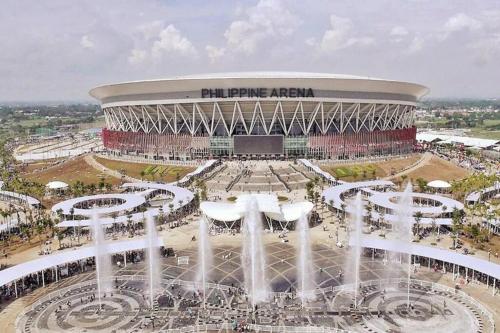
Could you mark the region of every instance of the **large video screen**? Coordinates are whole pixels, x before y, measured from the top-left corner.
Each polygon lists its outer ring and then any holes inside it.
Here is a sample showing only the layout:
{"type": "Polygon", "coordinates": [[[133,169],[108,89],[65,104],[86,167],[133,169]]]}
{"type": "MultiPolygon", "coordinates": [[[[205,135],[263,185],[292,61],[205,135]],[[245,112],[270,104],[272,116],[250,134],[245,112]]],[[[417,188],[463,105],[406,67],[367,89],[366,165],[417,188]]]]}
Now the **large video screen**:
{"type": "Polygon", "coordinates": [[[234,135],[234,154],[240,155],[245,154],[284,154],[284,137],[281,135],[234,135]]]}

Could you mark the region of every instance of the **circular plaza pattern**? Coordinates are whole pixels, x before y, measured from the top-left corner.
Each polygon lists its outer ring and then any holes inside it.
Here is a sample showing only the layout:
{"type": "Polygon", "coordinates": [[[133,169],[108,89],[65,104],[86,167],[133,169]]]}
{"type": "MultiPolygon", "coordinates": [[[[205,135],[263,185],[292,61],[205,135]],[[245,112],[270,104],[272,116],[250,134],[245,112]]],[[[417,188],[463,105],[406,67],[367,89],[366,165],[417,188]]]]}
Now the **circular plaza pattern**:
{"type": "Polygon", "coordinates": [[[362,281],[360,285],[357,309],[354,309],[352,286],[344,284],[343,271],[345,264],[345,253],[343,249],[332,249],[324,245],[315,245],[313,261],[317,284],[316,300],[308,302],[304,308],[295,293],[296,279],[294,250],[289,245],[272,244],[265,246],[268,254],[266,263],[273,292],[269,303],[263,303],[254,312],[240,287],[243,281],[243,273],[240,264],[240,248],[214,248],[214,265],[210,273],[205,308],[199,293],[192,281],[197,271],[196,254],[195,249],[179,251],[176,257],[161,258],[162,280],[162,293],[155,298],[153,309],[149,307],[143,262],[131,263],[116,270],[112,279],[114,289],[103,296],[101,310],[97,298],[97,287],[92,273],[79,275],[63,280],[49,293],[30,306],[17,319],[17,330],[23,332],[50,332],[113,331],[136,332],[144,331],[181,332],[201,330],[217,331],[224,328],[232,329],[235,325],[244,323],[254,330],[270,331],[271,327],[297,332],[306,328],[312,332],[364,332],[428,332],[431,327],[434,332],[463,332],[466,327],[468,332],[483,332],[488,322],[474,301],[461,293],[432,282],[433,276],[416,276],[429,281],[412,280],[410,287],[410,307],[407,307],[407,286],[404,268],[397,263],[388,263],[368,256],[363,258],[360,269],[362,281]],[[189,257],[189,265],[179,265],[178,257],[189,257]]]}

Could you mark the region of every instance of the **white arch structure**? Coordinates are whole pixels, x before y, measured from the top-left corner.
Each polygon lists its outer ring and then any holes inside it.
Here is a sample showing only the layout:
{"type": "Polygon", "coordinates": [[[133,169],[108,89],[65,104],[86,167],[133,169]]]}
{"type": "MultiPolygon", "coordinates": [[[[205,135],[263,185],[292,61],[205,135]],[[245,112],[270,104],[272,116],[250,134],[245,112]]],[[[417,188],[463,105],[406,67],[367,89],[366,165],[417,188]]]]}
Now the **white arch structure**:
{"type": "Polygon", "coordinates": [[[271,220],[277,221],[282,229],[287,228],[289,223],[298,220],[302,214],[309,214],[313,208],[313,203],[306,201],[300,202],[279,204],[276,195],[266,194],[243,194],[237,197],[236,203],[212,202],[203,202],[199,205],[201,210],[209,222],[212,229],[214,222],[224,226],[225,229],[232,229],[236,222],[244,218],[246,211],[246,206],[248,202],[252,197],[256,199],[259,211],[265,215],[268,219],[268,228],[272,229],[271,220]]]}
{"type": "MultiPolygon", "coordinates": [[[[171,201],[162,206],[163,214],[167,215],[189,204],[194,199],[194,194],[190,191],[184,188],[178,186],[167,184],[143,182],[135,183],[124,183],[121,188],[140,191],[134,194],[109,194],[109,198],[130,198],[127,205],[120,205],[107,208],[104,213],[108,215],[99,217],[100,223],[106,225],[116,223],[126,223],[129,219],[126,214],[120,215],[114,219],[108,216],[114,212],[119,213],[123,212],[124,207],[128,209],[133,209],[139,206],[147,200],[145,199],[160,193],[165,193],[174,197],[171,201]],[[172,210],[168,205],[172,204],[172,210]]],[[[77,227],[90,226],[91,222],[88,218],[81,220],[67,220],[63,221],[56,226],[60,227],[77,227]]],[[[63,207],[67,213],[74,203],[91,199],[93,196],[79,198],[76,202],[74,198],[60,203],[51,209],[55,214],[59,207],[63,207]]],[[[138,222],[144,220],[144,214],[140,212],[131,213],[130,219],[134,222],[138,222]]],[[[158,216],[160,213],[160,208],[149,208],[148,211],[152,216],[158,216]]],[[[85,216],[91,216],[91,210],[88,209],[85,216]]]]}
{"type": "MultiPolygon", "coordinates": [[[[0,286],[3,286],[9,283],[15,282],[18,280],[29,275],[42,272],[42,283],[45,284],[44,271],[92,257],[96,255],[96,250],[94,246],[87,246],[82,248],[68,250],[60,253],[44,256],[40,258],[19,264],[0,271],[0,286]]],[[[106,252],[109,254],[122,253],[142,249],[148,247],[148,241],[145,239],[136,239],[132,240],[107,242],[106,246],[106,252]]],[[[164,246],[163,240],[159,237],[156,241],[156,246],[164,246]]],[[[15,284],[16,296],[17,298],[17,284],[15,284]]]]}
{"type": "MultiPolygon", "coordinates": [[[[417,256],[429,258],[452,264],[486,274],[493,279],[492,282],[500,279],[500,265],[495,263],[474,257],[470,255],[464,255],[456,252],[443,249],[403,242],[396,240],[389,240],[372,237],[362,237],[360,243],[362,247],[382,250],[401,253],[411,254],[417,256]]],[[[352,245],[356,245],[355,241],[351,239],[349,243],[352,245]]]]}
{"type": "MultiPolygon", "coordinates": [[[[353,194],[360,191],[366,199],[373,204],[374,208],[371,213],[371,220],[378,220],[383,217],[386,222],[396,222],[398,218],[396,213],[397,201],[392,199],[398,198],[402,193],[400,192],[386,191],[394,187],[394,182],[383,180],[374,180],[361,182],[345,183],[331,187],[323,191],[323,195],[325,198],[325,203],[329,205],[333,200],[333,208],[340,211],[351,212],[351,207],[345,202],[344,197],[349,194],[353,194]]],[[[423,193],[412,193],[413,200],[423,204],[409,207],[412,211],[413,216],[416,212],[421,212],[423,216],[418,223],[431,224],[434,222],[439,225],[452,225],[452,220],[449,216],[454,209],[463,210],[463,204],[450,198],[433,194],[423,193]]],[[[367,213],[365,209],[364,213],[365,217],[367,213]]],[[[415,223],[414,219],[411,223],[415,223]]]]}

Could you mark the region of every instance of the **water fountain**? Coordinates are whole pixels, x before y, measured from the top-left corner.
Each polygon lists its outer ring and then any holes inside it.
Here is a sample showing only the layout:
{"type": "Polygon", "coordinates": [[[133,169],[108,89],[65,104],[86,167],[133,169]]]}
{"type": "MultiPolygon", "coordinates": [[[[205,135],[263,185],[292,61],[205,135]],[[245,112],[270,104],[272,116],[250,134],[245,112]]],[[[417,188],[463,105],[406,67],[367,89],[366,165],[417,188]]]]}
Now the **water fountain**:
{"type": "MultiPolygon", "coordinates": [[[[406,257],[407,271],[407,307],[410,307],[410,291],[411,269],[412,264],[411,261],[412,256],[411,247],[413,235],[412,229],[413,223],[413,213],[412,206],[413,208],[412,186],[409,181],[401,196],[396,209],[398,218],[393,228],[395,232],[395,237],[401,244],[401,253],[407,253],[406,257]]],[[[403,259],[400,263],[404,264],[403,259]]],[[[401,257],[405,257],[402,254],[401,257]]]]}
{"type": "Polygon", "coordinates": [[[151,214],[147,211],[146,222],[146,253],[147,279],[146,284],[148,288],[151,308],[153,308],[155,294],[161,290],[160,281],[160,273],[159,249],[157,232],[155,220],[151,214]]]}
{"type": "Polygon", "coordinates": [[[363,210],[364,210],[361,192],[358,192],[354,201],[351,205],[350,212],[350,223],[349,228],[351,228],[350,238],[349,242],[350,246],[348,253],[348,259],[346,263],[346,282],[352,284],[354,296],[354,306],[356,309],[358,305],[359,281],[360,283],[359,273],[362,247],[361,246],[361,239],[363,224],[363,210]]]}
{"type": "Polygon", "coordinates": [[[303,308],[306,302],[316,299],[314,291],[315,287],[315,279],[312,261],[311,245],[309,231],[309,222],[307,216],[302,213],[297,223],[297,228],[299,233],[298,250],[297,262],[298,274],[298,295],[301,300],[303,308]]]}
{"type": "Polygon", "coordinates": [[[262,223],[261,214],[259,210],[256,197],[251,197],[247,203],[243,226],[243,240],[242,263],[244,274],[245,288],[250,299],[253,309],[257,303],[268,301],[270,288],[266,278],[264,246],[262,240],[262,223]]]}
{"type": "Polygon", "coordinates": [[[201,218],[199,223],[198,256],[198,268],[196,280],[196,283],[202,291],[203,301],[203,308],[207,307],[206,306],[206,285],[208,277],[208,272],[213,264],[213,259],[212,248],[209,239],[209,235],[208,224],[205,218],[201,218]]]}
{"type": "Polygon", "coordinates": [[[95,253],[95,257],[96,275],[99,310],[102,308],[102,294],[108,292],[112,291],[112,285],[110,281],[111,271],[111,259],[108,253],[103,230],[102,226],[96,213],[92,213],[92,228],[93,238],[95,253]]]}

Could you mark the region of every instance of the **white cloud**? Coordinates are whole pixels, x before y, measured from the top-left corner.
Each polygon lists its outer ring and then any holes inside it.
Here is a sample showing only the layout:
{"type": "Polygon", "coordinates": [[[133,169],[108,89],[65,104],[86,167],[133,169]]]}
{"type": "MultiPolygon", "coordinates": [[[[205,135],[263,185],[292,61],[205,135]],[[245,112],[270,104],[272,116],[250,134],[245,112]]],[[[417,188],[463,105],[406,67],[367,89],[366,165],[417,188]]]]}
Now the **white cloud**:
{"type": "Polygon", "coordinates": [[[482,23],[476,19],[473,18],[463,13],[459,13],[449,18],[444,25],[443,32],[440,37],[443,40],[449,37],[452,33],[459,32],[466,30],[471,31],[476,31],[482,28],[482,23]]]}
{"type": "Polygon", "coordinates": [[[260,0],[256,6],[248,8],[245,12],[247,17],[240,20],[233,21],[224,33],[228,46],[233,49],[247,54],[251,54],[255,52],[260,43],[264,41],[289,36],[294,32],[301,23],[300,19],[290,12],[281,0],[260,0]]]}
{"type": "Polygon", "coordinates": [[[154,58],[160,58],[164,55],[174,53],[190,56],[194,56],[198,53],[195,48],[191,42],[185,37],[181,35],[180,31],[175,28],[174,25],[170,24],[164,29],[159,33],[159,39],[155,41],[152,47],[151,53],[154,58]]]}
{"type": "Polygon", "coordinates": [[[390,34],[392,36],[404,36],[408,35],[408,30],[404,27],[400,26],[396,26],[391,29],[390,34]]]}
{"type": "Polygon", "coordinates": [[[324,52],[332,52],[353,46],[366,46],[374,44],[375,40],[371,37],[363,36],[353,36],[352,29],[353,25],[350,19],[341,17],[334,15],[330,15],[330,29],[326,30],[319,45],[320,50],[324,52]]]}
{"type": "Polygon", "coordinates": [[[408,31],[405,27],[401,26],[394,26],[391,30],[390,32],[391,40],[398,43],[404,40],[404,39],[409,33],[408,31]]]}
{"type": "Polygon", "coordinates": [[[147,53],[145,50],[137,49],[133,49],[131,52],[131,53],[128,58],[129,63],[133,64],[137,64],[141,63],[145,61],[147,57],[147,53]]]}
{"type": "Polygon", "coordinates": [[[225,48],[218,48],[214,46],[210,45],[208,45],[205,47],[207,54],[207,55],[209,58],[211,63],[215,63],[218,59],[224,56],[225,52],[225,48]]]}
{"type": "Polygon", "coordinates": [[[158,36],[161,31],[162,31],[164,27],[164,23],[163,22],[159,20],[154,20],[156,21],[149,22],[138,26],[137,29],[142,35],[145,40],[149,40],[158,36]]]}
{"type": "Polygon", "coordinates": [[[425,41],[422,37],[418,36],[415,36],[412,40],[406,52],[410,54],[416,53],[421,51],[423,48],[425,41]]]}
{"type": "Polygon", "coordinates": [[[80,44],[83,48],[90,49],[94,48],[95,44],[94,43],[89,37],[90,36],[85,35],[81,37],[80,44]]]}
{"type": "Polygon", "coordinates": [[[483,38],[468,45],[468,49],[469,48],[473,50],[474,59],[476,64],[481,65],[485,65],[489,63],[496,58],[500,57],[500,33],[495,33],[490,36],[483,38]]]}

